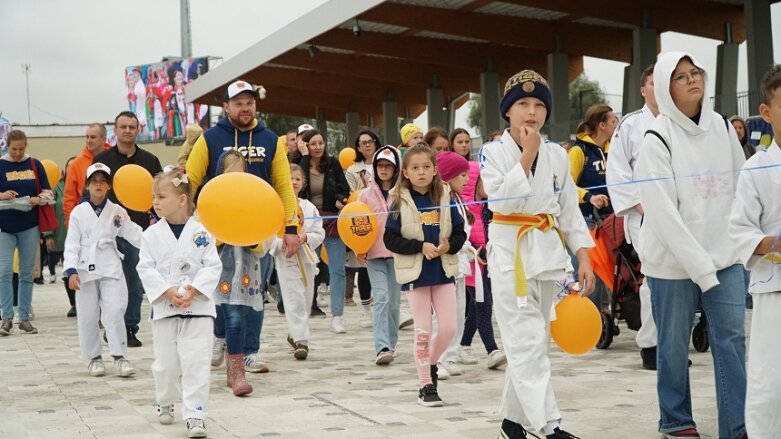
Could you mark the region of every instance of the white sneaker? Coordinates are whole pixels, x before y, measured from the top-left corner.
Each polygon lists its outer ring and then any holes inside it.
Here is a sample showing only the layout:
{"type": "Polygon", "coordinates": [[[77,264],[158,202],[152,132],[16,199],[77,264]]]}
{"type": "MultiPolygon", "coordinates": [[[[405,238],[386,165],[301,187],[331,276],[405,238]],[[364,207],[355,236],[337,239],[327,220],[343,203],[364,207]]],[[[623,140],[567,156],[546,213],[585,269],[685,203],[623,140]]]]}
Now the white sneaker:
{"type": "Polygon", "coordinates": [[[186,420],[186,424],[188,431],[188,438],[203,438],[207,437],[207,434],[204,421],[200,419],[193,418],[189,418],[186,420]]]}
{"type": "Polygon", "coordinates": [[[135,371],[131,364],[125,357],[117,359],[114,363],[116,375],[120,377],[129,377],[135,374],[135,371]]]}
{"type": "Polygon", "coordinates": [[[215,337],[214,340],[211,361],[211,366],[218,367],[222,365],[224,361],[224,357],[226,345],[225,339],[215,337]]]}
{"type": "Polygon", "coordinates": [[[318,296],[329,295],[330,295],[330,291],[329,286],[324,283],[321,283],[318,287],[318,296]]]}
{"type": "Polygon", "coordinates": [[[468,346],[459,346],[458,358],[461,363],[467,365],[473,365],[478,363],[478,360],[472,356],[471,352],[471,348],[468,346]]]}
{"type": "Polygon", "coordinates": [[[442,363],[438,363],[437,366],[437,376],[438,380],[445,380],[449,379],[451,375],[449,372],[442,363]]]}
{"type": "Polygon", "coordinates": [[[88,366],[88,370],[91,376],[95,377],[99,377],[104,376],[106,371],[105,366],[101,358],[95,358],[90,361],[88,366]]]}
{"type": "Polygon", "coordinates": [[[403,329],[407,327],[412,326],[414,322],[413,318],[407,311],[403,310],[400,313],[400,320],[399,329],[403,329]]]}
{"type": "Polygon", "coordinates": [[[371,312],[362,311],[361,317],[359,323],[360,327],[365,328],[372,328],[373,325],[372,320],[372,316],[371,312]]]}
{"type": "Polygon", "coordinates": [[[330,328],[332,332],[338,334],[342,334],[347,332],[344,326],[343,319],[341,316],[334,316],[330,324],[330,328]]]}
{"type": "Polygon", "coordinates": [[[505,355],[502,350],[496,349],[489,354],[487,364],[488,369],[495,369],[502,365],[506,364],[507,360],[505,355]]]}
{"type": "Polygon", "coordinates": [[[246,372],[255,373],[268,373],[269,369],[258,353],[248,355],[244,356],[244,363],[246,372]]]}
{"type": "Polygon", "coordinates": [[[174,420],[174,404],[163,406],[157,405],[158,420],[161,424],[165,425],[169,425],[173,424],[174,420]]]}
{"type": "Polygon", "coordinates": [[[316,299],[317,306],[322,309],[329,306],[328,300],[320,293],[318,293],[318,295],[316,299]]]}
{"type": "Polygon", "coordinates": [[[463,372],[456,362],[452,361],[449,361],[445,363],[438,363],[438,368],[440,371],[444,367],[447,371],[450,376],[457,376],[462,375],[463,372]]]}

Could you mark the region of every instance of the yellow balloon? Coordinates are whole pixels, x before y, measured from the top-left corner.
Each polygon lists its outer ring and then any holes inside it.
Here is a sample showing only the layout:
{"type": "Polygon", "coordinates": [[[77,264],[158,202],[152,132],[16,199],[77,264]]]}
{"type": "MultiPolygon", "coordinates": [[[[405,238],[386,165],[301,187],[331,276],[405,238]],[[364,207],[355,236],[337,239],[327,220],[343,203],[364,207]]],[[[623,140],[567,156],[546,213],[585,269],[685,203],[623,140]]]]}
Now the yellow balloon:
{"type": "Polygon", "coordinates": [[[130,164],[121,167],[115,171],[112,180],[113,191],[123,206],[134,211],[145,212],[149,211],[152,206],[153,200],[153,176],[144,168],[135,164],[130,164]]]}
{"type": "Polygon", "coordinates": [[[378,232],[378,223],[377,218],[372,210],[367,204],[356,201],[348,204],[343,208],[337,221],[337,227],[340,237],[347,247],[351,249],[357,254],[362,254],[367,252],[377,238],[378,232]]]}
{"type": "Polygon", "coordinates": [[[590,299],[575,294],[571,294],[562,300],[556,307],[556,320],[551,322],[551,334],[558,347],[569,354],[578,355],[583,354],[593,349],[599,340],[602,330],[602,320],[598,310],[590,299]]]}
{"type": "Polygon", "coordinates": [[[348,204],[353,202],[358,201],[358,198],[363,189],[360,189],[355,191],[351,194],[350,195],[347,200],[348,204]]]}
{"type": "Polygon", "coordinates": [[[60,167],[53,161],[48,159],[45,159],[40,161],[46,173],[47,179],[52,189],[56,186],[59,181],[61,177],[60,167]]]}
{"type": "Polygon", "coordinates": [[[339,156],[339,160],[341,167],[345,170],[355,163],[355,160],[357,156],[354,148],[346,147],[340,151],[339,156]]]}
{"type": "Polygon", "coordinates": [[[197,205],[201,222],[210,233],[222,242],[237,246],[250,246],[255,245],[276,234],[284,222],[284,209],[281,199],[272,186],[257,176],[242,172],[221,174],[210,181],[202,188],[197,205]]]}

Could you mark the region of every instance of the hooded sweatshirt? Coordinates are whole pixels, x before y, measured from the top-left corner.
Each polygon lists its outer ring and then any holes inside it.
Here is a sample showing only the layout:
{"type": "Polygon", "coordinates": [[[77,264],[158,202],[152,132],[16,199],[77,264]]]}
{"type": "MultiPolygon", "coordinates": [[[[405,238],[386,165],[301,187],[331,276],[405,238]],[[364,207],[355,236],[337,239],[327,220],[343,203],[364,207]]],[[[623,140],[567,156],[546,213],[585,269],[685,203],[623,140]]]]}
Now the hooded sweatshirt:
{"type": "MultiPolygon", "coordinates": [[[[718,285],[717,272],[738,262],[735,246],[728,236],[729,219],[734,196],[738,173],[745,160],[743,151],[731,124],[725,124],[722,116],[712,110],[709,98],[702,99],[699,117],[689,118],[676,107],[670,93],[671,77],[681,59],[687,57],[701,70],[703,65],[691,56],[682,52],[669,52],[660,56],[655,66],[654,74],[655,94],[660,113],[644,137],[636,170],[641,202],[645,213],[640,233],[642,270],[648,276],[664,279],[691,279],[705,292],[718,285]]],[[[697,85],[707,91],[708,76],[703,72],[703,80],[697,85]]]]}

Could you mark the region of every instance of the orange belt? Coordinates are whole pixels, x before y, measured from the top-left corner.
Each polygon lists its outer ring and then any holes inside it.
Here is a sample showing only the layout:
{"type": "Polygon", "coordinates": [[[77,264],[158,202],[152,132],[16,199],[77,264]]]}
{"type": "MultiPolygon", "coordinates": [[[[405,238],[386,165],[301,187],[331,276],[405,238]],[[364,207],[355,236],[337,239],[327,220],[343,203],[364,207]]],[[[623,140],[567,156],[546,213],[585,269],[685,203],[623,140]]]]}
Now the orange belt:
{"type": "Polygon", "coordinates": [[[498,214],[494,214],[492,222],[499,224],[520,226],[516,235],[515,252],[515,269],[516,295],[524,301],[528,293],[527,281],[520,250],[521,240],[526,233],[533,229],[537,229],[546,232],[552,229],[556,230],[563,243],[564,239],[560,230],[556,225],[552,214],[525,214],[521,213],[508,215],[498,214]]]}

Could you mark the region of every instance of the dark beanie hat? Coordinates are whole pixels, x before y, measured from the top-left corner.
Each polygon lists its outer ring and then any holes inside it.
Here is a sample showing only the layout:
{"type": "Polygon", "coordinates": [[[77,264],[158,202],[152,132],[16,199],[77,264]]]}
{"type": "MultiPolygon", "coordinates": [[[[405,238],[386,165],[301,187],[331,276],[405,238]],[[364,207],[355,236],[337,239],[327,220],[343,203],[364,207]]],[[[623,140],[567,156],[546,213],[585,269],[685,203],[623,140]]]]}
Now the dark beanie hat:
{"type": "Polygon", "coordinates": [[[500,105],[501,117],[506,121],[508,121],[506,114],[512,105],[520,99],[527,97],[534,97],[540,99],[544,104],[547,110],[545,122],[550,118],[552,107],[552,99],[549,87],[547,81],[543,77],[533,70],[524,70],[517,73],[508,79],[504,87],[504,93],[500,105]]]}

